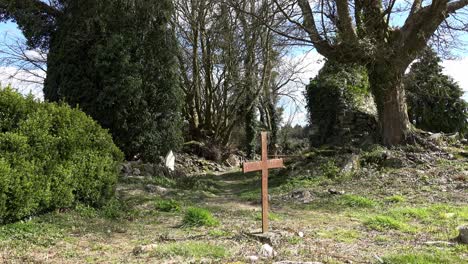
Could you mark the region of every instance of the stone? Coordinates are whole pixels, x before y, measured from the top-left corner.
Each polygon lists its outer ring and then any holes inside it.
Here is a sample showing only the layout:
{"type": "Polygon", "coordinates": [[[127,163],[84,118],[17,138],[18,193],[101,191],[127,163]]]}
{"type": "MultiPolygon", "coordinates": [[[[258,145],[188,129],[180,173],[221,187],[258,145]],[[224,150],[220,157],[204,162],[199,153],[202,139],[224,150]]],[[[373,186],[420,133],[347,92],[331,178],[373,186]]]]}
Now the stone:
{"type": "Polygon", "coordinates": [[[333,195],[341,195],[345,194],[345,191],[337,191],[336,189],[330,188],[329,190],[328,188],[328,192],[333,195]]]}
{"type": "Polygon", "coordinates": [[[241,160],[238,156],[234,154],[230,154],[226,161],[227,164],[231,167],[239,167],[241,164],[241,160]]]}
{"type": "Polygon", "coordinates": [[[130,163],[124,163],[123,165],[122,163],[121,172],[126,176],[131,175],[133,171],[132,168],[132,167],[130,163]]]}
{"type": "Polygon", "coordinates": [[[442,133],[436,133],[434,134],[433,134],[430,136],[429,137],[430,140],[437,141],[441,139],[443,135],[442,133]]]}
{"type": "Polygon", "coordinates": [[[304,233],[301,231],[299,231],[298,234],[299,237],[303,238],[304,237],[304,233]]]}
{"type": "Polygon", "coordinates": [[[248,256],[247,255],[246,260],[252,263],[257,262],[259,259],[259,257],[255,255],[251,255],[253,256],[248,256]]]}
{"type": "Polygon", "coordinates": [[[248,236],[264,244],[273,245],[279,245],[280,243],[281,238],[281,234],[273,232],[268,232],[264,233],[246,233],[248,236]]]}
{"type": "Polygon", "coordinates": [[[171,149],[167,155],[166,154],[165,161],[165,165],[170,171],[174,171],[175,169],[175,156],[171,149]]]}
{"type": "Polygon", "coordinates": [[[292,192],[291,195],[292,198],[295,199],[302,201],[304,203],[310,203],[313,199],[312,194],[307,190],[296,190],[292,192]]]}
{"type": "Polygon", "coordinates": [[[160,195],[163,195],[167,193],[169,191],[165,188],[160,186],[152,185],[154,184],[149,184],[145,186],[145,190],[151,193],[156,193],[160,195]]]}
{"type": "Polygon", "coordinates": [[[346,160],[346,161],[341,170],[341,173],[350,173],[359,170],[360,164],[359,159],[359,155],[353,154],[346,160]]]}
{"type": "Polygon", "coordinates": [[[468,244],[468,226],[466,225],[462,226],[461,226],[458,228],[459,232],[458,241],[463,244],[468,244]]]}
{"type": "Polygon", "coordinates": [[[140,169],[136,168],[133,168],[132,175],[139,176],[141,175],[141,173],[140,169]]]}
{"type": "Polygon", "coordinates": [[[153,165],[151,164],[143,164],[140,169],[142,170],[142,175],[147,176],[151,176],[155,175],[155,169],[153,165]]]}
{"type": "Polygon", "coordinates": [[[263,244],[261,248],[260,253],[261,255],[267,258],[271,258],[275,257],[277,253],[276,252],[269,244],[263,244]]]}

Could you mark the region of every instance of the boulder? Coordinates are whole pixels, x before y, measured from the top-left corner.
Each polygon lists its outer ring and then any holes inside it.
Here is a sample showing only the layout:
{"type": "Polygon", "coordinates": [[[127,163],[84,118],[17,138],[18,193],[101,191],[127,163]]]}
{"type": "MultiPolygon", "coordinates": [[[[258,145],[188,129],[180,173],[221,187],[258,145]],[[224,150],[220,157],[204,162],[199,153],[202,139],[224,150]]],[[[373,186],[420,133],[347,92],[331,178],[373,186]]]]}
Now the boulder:
{"type": "Polygon", "coordinates": [[[298,200],[304,203],[310,203],[313,199],[311,192],[308,190],[302,189],[298,189],[300,190],[295,190],[291,192],[290,197],[291,195],[291,198],[298,200]]]}
{"type": "Polygon", "coordinates": [[[260,255],[267,258],[272,258],[276,256],[277,254],[277,252],[268,244],[263,244],[260,250],[260,255]]]}
{"type": "Polygon", "coordinates": [[[466,225],[462,226],[461,226],[458,228],[459,232],[458,241],[463,244],[468,244],[468,226],[466,225]]]}
{"type": "Polygon", "coordinates": [[[226,161],[227,164],[231,167],[239,167],[241,165],[241,161],[240,157],[234,154],[230,154],[227,160],[226,161]]]}

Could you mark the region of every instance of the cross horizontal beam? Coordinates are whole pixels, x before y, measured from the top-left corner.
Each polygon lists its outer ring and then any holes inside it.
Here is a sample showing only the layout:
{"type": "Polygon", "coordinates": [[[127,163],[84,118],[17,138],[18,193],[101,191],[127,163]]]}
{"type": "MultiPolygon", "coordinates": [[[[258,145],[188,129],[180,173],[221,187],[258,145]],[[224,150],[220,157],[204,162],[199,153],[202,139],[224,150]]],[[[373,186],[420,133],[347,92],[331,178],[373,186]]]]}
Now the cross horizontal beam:
{"type": "MultiPolygon", "coordinates": [[[[247,162],[243,164],[243,173],[251,172],[256,171],[261,171],[263,167],[263,161],[258,161],[256,162],[247,162]]],[[[283,168],[284,166],[283,160],[281,159],[269,159],[271,160],[267,160],[267,167],[268,169],[275,168],[283,168]]]]}

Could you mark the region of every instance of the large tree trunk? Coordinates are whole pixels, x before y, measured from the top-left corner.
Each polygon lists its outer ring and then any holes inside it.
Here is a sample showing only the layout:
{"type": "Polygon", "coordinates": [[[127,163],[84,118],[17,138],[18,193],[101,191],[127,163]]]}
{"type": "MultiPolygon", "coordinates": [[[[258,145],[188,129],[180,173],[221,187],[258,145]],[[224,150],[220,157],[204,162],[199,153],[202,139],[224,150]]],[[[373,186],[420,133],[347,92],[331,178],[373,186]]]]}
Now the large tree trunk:
{"type": "Polygon", "coordinates": [[[410,124],[407,111],[405,93],[402,81],[404,74],[404,69],[393,66],[387,62],[380,62],[369,67],[369,79],[372,92],[374,95],[377,106],[381,137],[383,145],[391,146],[405,143],[406,140],[410,132],[410,124]]]}

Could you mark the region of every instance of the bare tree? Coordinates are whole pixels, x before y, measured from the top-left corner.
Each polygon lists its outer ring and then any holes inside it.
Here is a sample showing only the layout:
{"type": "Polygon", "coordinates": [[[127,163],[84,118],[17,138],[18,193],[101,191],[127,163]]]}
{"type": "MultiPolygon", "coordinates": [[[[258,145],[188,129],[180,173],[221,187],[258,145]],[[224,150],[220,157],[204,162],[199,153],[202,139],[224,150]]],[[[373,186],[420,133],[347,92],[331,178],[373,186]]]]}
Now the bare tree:
{"type": "Polygon", "coordinates": [[[47,57],[46,53],[38,49],[34,50],[29,48],[26,43],[26,40],[20,37],[9,34],[5,34],[3,38],[0,42],[0,66],[4,67],[4,69],[15,69],[7,73],[9,78],[25,84],[33,84],[42,85],[46,76],[47,57]]]}
{"type": "Polygon", "coordinates": [[[185,114],[189,124],[192,137],[211,137],[216,143],[224,145],[228,143],[234,130],[245,124],[247,116],[259,111],[266,129],[273,130],[276,120],[275,110],[277,106],[277,99],[281,92],[286,93],[286,89],[291,89],[287,85],[290,81],[294,81],[295,76],[292,72],[299,66],[292,66],[286,71],[281,65],[282,57],[286,56],[287,46],[275,35],[271,29],[276,22],[271,15],[273,6],[266,0],[261,1],[247,0],[238,1],[222,0],[193,0],[187,1],[177,0],[176,5],[177,12],[174,21],[176,25],[179,41],[182,50],[180,59],[186,97],[185,114]]]}
{"type": "Polygon", "coordinates": [[[294,44],[307,43],[313,45],[318,52],[328,59],[343,63],[358,63],[367,67],[369,74],[371,89],[376,100],[383,143],[387,145],[393,145],[405,142],[413,134],[408,118],[405,99],[405,91],[401,81],[406,69],[424,47],[430,42],[436,43],[441,47],[449,47],[458,32],[468,30],[467,26],[468,22],[466,11],[468,0],[459,0],[455,1],[445,0],[424,1],[420,0],[411,1],[384,0],[380,1],[374,0],[339,0],[335,1],[323,0],[316,1],[302,0],[272,0],[272,4],[276,7],[275,15],[279,14],[288,19],[286,23],[279,27],[272,29],[281,36],[288,38],[294,44]],[[407,17],[401,26],[392,25],[392,20],[395,15],[407,17]]]}

